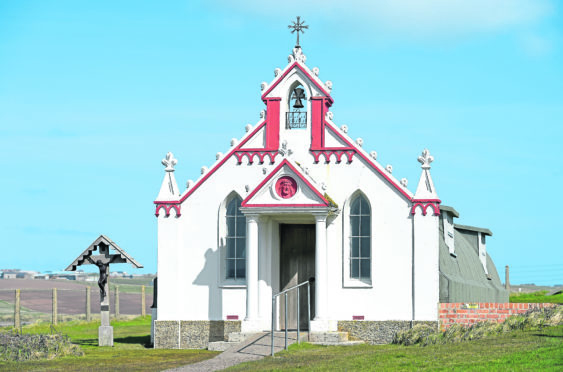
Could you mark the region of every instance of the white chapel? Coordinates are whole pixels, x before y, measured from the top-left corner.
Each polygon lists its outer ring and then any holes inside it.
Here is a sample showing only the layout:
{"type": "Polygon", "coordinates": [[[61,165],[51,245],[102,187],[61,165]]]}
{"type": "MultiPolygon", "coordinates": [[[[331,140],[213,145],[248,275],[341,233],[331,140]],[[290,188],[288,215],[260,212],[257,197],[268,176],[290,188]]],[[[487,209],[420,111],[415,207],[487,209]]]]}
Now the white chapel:
{"type": "Polygon", "coordinates": [[[331,81],[321,81],[318,68],[309,68],[299,43],[290,54],[285,69],[276,68],[271,83],[262,83],[261,99],[266,106],[255,126],[247,125],[243,138],[231,140],[231,148],[217,152],[215,164],[202,168],[200,177],[181,192],[174,176],[177,161],[170,152],[163,161],[165,174],[159,194],[154,202],[158,228],[158,305],[153,313],[155,348],[206,348],[209,342],[226,340],[230,332],[249,333],[273,329],[298,328],[320,334],[348,332],[369,342],[389,341],[393,332],[419,322],[437,322],[439,302],[486,301],[506,302],[508,297],[486,248],[486,237],[493,235],[488,229],[455,224],[458,213],[454,208],[442,205],[431,175],[432,156],[428,150],[412,150],[421,165],[421,176],[413,193],[405,180],[393,177],[392,168],[378,163],[377,153],[364,151],[362,139],[350,139],[345,125],[339,127],[332,119],[331,81]],[[294,289],[272,301],[273,296],[301,284],[299,297],[294,289]]]}

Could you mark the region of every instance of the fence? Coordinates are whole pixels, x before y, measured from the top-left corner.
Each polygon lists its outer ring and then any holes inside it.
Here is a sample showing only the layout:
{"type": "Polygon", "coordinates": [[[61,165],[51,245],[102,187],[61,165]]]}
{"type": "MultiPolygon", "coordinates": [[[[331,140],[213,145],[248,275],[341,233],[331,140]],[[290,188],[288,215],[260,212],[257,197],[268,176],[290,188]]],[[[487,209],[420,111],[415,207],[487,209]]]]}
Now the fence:
{"type": "MultiPolygon", "coordinates": [[[[100,309],[100,297],[98,287],[88,287],[81,289],[56,288],[48,289],[0,289],[0,326],[14,326],[19,329],[22,324],[27,324],[39,321],[49,321],[55,324],[62,321],[82,319],[88,321],[99,317],[100,309]]],[[[152,303],[152,288],[148,292],[144,286],[135,286],[125,285],[123,286],[113,286],[110,290],[110,303],[111,315],[115,318],[127,315],[143,315],[150,314],[150,307],[152,303]]]]}

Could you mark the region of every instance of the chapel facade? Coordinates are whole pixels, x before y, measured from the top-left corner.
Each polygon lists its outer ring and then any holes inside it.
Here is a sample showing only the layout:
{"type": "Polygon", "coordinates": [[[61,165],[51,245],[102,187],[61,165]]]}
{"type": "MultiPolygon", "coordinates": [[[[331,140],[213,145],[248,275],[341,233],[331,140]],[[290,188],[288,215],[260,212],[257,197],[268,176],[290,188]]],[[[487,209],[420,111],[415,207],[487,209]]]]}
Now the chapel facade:
{"type": "Polygon", "coordinates": [[[226,339],[230,332],[248,333],[272,329],[308,329],[310,333],[358,332],[359,338],[390,330],[412,326],[416,322],[437,322],[439,302],[482,301],[506,302],[508,297],[486,248],[486,237],[492,235],[490,230],[453,224],[453,218],[460,216],[455,209],[442,205],[430,173],[433,158],[426,148],[418,158],[423,169],[415,192],[410,191],[406,179],[396,180],[391,167],[378,164],[376,152],[366,152],[362,140],[349,138],[346,126],[337,127],[330,109],[334,102],[331,96],[332,82],[320,80],[318,68],[309,69],[301,47],[293,48],[287,67],[275,69],[272,83],[262,83],[261,99],[266,106],[257,125],[247,125],[245,134],[240,140],[234,139],[226,153],[217,153],[215,164],[201,169],[201,176],[181,193],[174,176],[176,161],[170,152],[164,160],[165,176],[155,204],[158,227],[158,308],[153,312],[155,348],[203,348],[210,342],[226,339]],[[272,304],[272,295],[309,281],[310,308],[305,285],[298,296],[293,290],[287,299],[279,298],[272,304]],[[297,308],[302,316],[298,325],[296,318],[297,308]]]}

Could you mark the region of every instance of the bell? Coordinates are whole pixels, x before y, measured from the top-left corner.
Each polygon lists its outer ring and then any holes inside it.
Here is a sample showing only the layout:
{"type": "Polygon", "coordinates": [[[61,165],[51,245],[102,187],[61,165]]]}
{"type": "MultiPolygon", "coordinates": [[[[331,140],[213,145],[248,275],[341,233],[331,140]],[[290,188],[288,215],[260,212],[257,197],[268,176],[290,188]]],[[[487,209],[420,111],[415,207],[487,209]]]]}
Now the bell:
{"type": "Polygon", "coordinates": [[[295,88],[294,91],[293,95],[293,99],[295,99],[295,104],[294,102],[293,108],[299,109],[304,107],[304,106],[301,100],[304,98],[306,98],[304,94],[304,89],[302,88],[295,88]]]}

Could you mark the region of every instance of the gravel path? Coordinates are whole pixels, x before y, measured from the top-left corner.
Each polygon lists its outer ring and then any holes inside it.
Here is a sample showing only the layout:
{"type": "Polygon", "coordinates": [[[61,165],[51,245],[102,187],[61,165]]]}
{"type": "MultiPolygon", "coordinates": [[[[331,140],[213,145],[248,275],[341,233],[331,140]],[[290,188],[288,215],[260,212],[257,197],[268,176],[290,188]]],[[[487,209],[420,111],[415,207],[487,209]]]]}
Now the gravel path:
{"type": "MultiPolygon", "coordinates": [[[[248,361],[258,360],[271,355],[271,334],[268,332],[262,332],[254,335],[241,343],[237,344],[215,357],[204,361],[170,370],[167,372],[199,372],[218,371],[248,361]]],[[[283,350],[285,342],[283,332],[275,332],[274,343],[274,348],[275,352],[283,350]]],[[[295,332],[289,332],[288,339],[288,344],[296,343],[297,339],[295,332]]]]}

